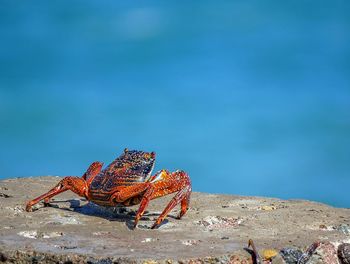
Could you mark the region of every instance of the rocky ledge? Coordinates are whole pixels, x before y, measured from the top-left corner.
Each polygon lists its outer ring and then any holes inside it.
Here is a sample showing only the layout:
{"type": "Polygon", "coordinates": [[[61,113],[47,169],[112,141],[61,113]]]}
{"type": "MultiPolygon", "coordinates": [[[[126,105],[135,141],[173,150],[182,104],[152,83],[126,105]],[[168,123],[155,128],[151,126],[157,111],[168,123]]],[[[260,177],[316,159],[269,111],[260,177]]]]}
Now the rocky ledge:
{"type": "Polygon", "coordinates": [[[197,193],[193,192],[189,212],[180,220],[175,219],[179,208],[173,211],[164,223],[156,230],[149,229],[153,222],[164,208],[171,197],[160,198],[151,202],[147,212],[141,220],[137,229],[132,229],[136,207],[126,208],[103,208],[90,203],[70,192],[63,193],[55,197],[50,207],[44,207],[42,202],[35,206],[33,212],[29,213],[24,210],[25,202],[45,192],[59,181],[60,177],[36,177],[28,178],[9,179],[0,181],[0,262],[19,263],[158,263],[255,263],[254,253],[248,248],[248,240],[252,239],[264,263],[328,263],[350,263],[350,209],[335,208],[320,203],[298,200],[284,200],[260,197],[250,197],[197,193]]]}

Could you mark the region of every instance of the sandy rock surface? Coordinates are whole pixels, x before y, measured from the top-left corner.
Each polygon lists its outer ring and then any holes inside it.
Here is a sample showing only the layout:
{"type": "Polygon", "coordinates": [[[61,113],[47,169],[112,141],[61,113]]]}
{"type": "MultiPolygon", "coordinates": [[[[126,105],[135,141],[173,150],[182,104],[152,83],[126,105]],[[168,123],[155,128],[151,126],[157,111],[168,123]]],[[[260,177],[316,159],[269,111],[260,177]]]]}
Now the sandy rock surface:
{"type": "Polygon", "coordinates": [[[171,196],[151,201],[149,206],[137,229],[133,230],[133,218],[138,207],[122,208],[103,208],[88,202],[69,191],[55,197],[49,208],[40,203],[29,213],[24,210],[25,202],[42,194],[55,185],[62,178],[56,177],[36,177],[4,180],[0,181],[0,262],[31,263],[176,263],[218,263],[252,263],[250,254],[246,250],[248,239],[253,239],[257,247],[262,253],[264,249],[274,249],[278,251],[286,247],[294,247],[304,250],[315,241],[328,241],[337,246],[342,243],[350,242],[350,236],[344,227],[350,226],[350,209],[335,208],[319,203],[297,200],[283,200],[259,197],[248,197],[199,193],[193,193],[189,211],[181,220],[175,219],[179,211],[178,206],[157,230],[148,229],[165,207],[171,196]]]}

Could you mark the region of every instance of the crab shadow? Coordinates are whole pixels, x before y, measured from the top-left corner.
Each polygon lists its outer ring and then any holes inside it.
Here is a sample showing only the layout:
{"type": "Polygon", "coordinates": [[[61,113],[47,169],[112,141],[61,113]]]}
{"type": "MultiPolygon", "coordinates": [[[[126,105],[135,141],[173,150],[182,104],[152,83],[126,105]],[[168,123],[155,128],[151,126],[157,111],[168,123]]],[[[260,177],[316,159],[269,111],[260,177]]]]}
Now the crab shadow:
{"type": "MultiPolygon", "coordinates": [[[[111,207],[106,207],[97,205],[91,202],[87,202],[83,199],[70,199],[68,200],[61,200],[50,201],[50,203],[44,206],[53,207],[65,211],[74,212],[89,216],[95,216],[103,218],[107,220],[112,221],[124,222],[128,228],[128,229],[133,230],[134,228],[134,221],[138,207],[131,208],[123,206],[111,207]],[[69,207],[61,207],[57,205],[61,203],[69,203],[69,207]]],[[[150,229],[150,226],[144,224],[143,221],[153,222],[159,217],[160,213],[150,213],[149,211],[145,211],[144,215],[140,220],[138,224],[137,228],[142,229],[150,229]]],[[[166,219],[164,219],[161,225],[158,226],[158,228],[170,222],[166,219]]],[[[177,218],[169,214],[167,217],[175,219],[177,218]]]]}

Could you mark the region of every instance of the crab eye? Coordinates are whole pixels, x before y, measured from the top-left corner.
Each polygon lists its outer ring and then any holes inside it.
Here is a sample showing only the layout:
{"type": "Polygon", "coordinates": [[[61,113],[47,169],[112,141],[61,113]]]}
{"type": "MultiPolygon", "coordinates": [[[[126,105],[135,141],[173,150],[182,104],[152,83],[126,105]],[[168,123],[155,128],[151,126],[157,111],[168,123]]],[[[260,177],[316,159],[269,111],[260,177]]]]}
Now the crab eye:
{"type": "Polygon", "coordinates": [[[155,158],[156,154],[155,152],[151,152],[151,158],[155,158]]]}
{"type": "Polygon", "coordinates": [[[124,151],[124,153],[127,153],[128,152],[128,148],[125,148],[124,151]]]}

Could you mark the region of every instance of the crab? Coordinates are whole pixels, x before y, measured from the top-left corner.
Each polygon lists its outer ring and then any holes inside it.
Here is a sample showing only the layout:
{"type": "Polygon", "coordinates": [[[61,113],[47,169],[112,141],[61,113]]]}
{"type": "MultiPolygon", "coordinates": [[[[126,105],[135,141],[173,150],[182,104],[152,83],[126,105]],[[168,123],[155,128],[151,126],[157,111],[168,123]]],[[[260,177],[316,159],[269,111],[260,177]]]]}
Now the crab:
{"type": "Polygon", "coordinates": [[[43,200],[47,205],[52,197],[65,191],[70,190],[80,196],[100,206],[131,206],[140,204],[134,220],[134,228],[136,227],[146,208],[151,200],[176,192],[177,192],[152,226],[153,229],[159,226],[174,207],[180,203],[181,209],[177,218],[180,219],[188,210],[192,188],[189,176],[186,172],[179,170],[172,172],[163,169],[151,175],[155,162],[155,152],[148,152],[124,149],[124,152],[110,164],[106,168],[102,169],[103,163],[97,161],[92,163],[82,177],[69,176],[64,178],[53,188],[46,193],[26,203],[26,211],[32,211],[32,206],[43,200]]]}

